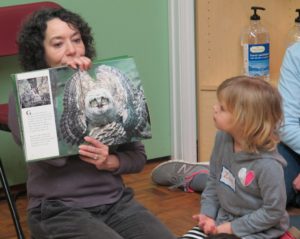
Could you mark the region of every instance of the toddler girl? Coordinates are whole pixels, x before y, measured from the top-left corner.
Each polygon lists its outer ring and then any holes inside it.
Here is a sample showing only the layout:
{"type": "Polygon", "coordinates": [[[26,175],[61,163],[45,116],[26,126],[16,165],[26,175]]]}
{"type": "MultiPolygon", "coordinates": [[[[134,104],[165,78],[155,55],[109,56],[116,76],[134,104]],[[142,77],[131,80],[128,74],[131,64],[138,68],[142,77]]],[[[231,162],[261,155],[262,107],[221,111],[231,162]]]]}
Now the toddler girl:
{"type": "Polygon", "coordinates": [[[192,217],[198,222],[198,227],[192,229],[181,238],[204,238],[208,235],[224,233],[233,234],[244,239],[267,238],[278,238],[286,232],[289,226],[288,214],[285,209],[286,205],[286,195],[283,171],[283,167],[286,163],[276,150],[276,146],[279,141],[278,130],[282,120],[281,98],[277,90],[268,83],[260,79],[246,76],[238,76],[226,80],[218,87],[217,92],[218,103],[214,107],[213,119],[218,130],[210,162],[210,169],[208,181],[201,197],[201,213],[192,217]]]}

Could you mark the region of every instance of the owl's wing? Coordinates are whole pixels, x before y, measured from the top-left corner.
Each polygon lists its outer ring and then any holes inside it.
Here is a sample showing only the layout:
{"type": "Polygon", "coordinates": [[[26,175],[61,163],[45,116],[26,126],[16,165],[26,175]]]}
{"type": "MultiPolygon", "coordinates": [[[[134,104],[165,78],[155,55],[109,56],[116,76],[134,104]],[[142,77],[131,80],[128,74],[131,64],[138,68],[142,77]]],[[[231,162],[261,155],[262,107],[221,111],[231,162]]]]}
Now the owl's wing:
{"type": "Polygon", "coordinates": [[[135,87],[131,81],[127,76],[123,75],[124,76],[118,78],[123,88],[125,89],[127,98],[126,105],[123,106],[123,108],[127,113],[129,115],[124,123],[124,127],[127,132],[133,137],[151,138],[150,124],[150,120],[148,108],[144,94],[144,90],[140,87],[135,87]]]}
{"type": "Polygon", "coordinates": [[[84,93],[89,86],[91,78],[89,76],[87,72],[80,72],[78,71],[70,78],[66,84],[64,89],[63,106],[63,111],[60,122],[60,128],[61,134],[64,140],[68,143],[73,144],[71,145],[77,144],[77,145],[83,142],[83,138],[87,132],[87,128],[86,117],[84,111],[84,93]]]}
{"type": "Polygon", "coordinates": [[[142,88],[135,87],[129,78],[118,69],[114,67],[105,65],[100,65],[96,70],[96,80],[106,85],[105,87],[109,88],[115,100],[116,107],[119,114],[122,119],[122,124],[129,138],[130,137],[136,137],[151,138],[149,113],[148,109],[142,88]]]}
{"type": "Polygon", "coordinates": [[[98,84],[110,91],[111,94],[114,100],[115,107],[117,111],[120,118],[122,118],[123,128],[124,126],[125,131],[131,130],[134,125],[134,110],[132,98],[132,93],[131,89],[128,84],[129,84],[129,80],[125,74],[124,74],[118,69],[114,67],[106,65],[101,65],[96,68],[96,80],[98,84]]]}
{"type": "Polygon", "coordinates": [[[127,143],[130,139],[125,131],[123,125],[119,122],[115,122],[115,121],[106,125],[102,127],[96,127],[91,130],[89,134],[90,136],[95,138],[97,139],[101,142],[107,145],[116,145],[120,144],[127,143]]]}
{"type": "Polygon", "coordinates": [[[144,138],[150,138],[152,137],[150,127],[151,123],[150,120],[150,116],[147,103],[145,97],[144,98],[144,93],[142,89],[136,89],[134,95],[134,105],[136,116],[136,120],[134,130],[136,134],[137,135],[144,138]]]}

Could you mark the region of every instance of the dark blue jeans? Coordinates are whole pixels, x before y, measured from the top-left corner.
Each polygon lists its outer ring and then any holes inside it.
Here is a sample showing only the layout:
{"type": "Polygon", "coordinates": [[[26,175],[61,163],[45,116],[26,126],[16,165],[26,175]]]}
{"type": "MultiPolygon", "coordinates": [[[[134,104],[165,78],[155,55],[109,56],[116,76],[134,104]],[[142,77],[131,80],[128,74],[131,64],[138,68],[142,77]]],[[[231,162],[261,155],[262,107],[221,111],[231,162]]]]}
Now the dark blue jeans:
{"type": "Polygon", "coordinates": [[[122,197],[117,203],[109,205],[105,205],[89,208],[67,207],[61,201],[55,200],[50,200],[43,202],[40,206],[29,211],[28,221],[32,236],[32,238],[37,239],[108,239],[174,239],[176,238],[157,218],[141,205],[133,198],[133,193],[131,189],[126,189],[122,197]]]}
{"type": "Polygon", "coordinates": [[[278,146],[278,150],[280,154],[284,157],[287,162],[287,167],[284,167],[284,173],[285,181],[287,196],[287,206],[293,206],[300,207],[300,196],[299,192],[296,192],[293,187],[293,181],[297,176],[300,172],[300,156],[291,149],[281,142],[278,146]]]}

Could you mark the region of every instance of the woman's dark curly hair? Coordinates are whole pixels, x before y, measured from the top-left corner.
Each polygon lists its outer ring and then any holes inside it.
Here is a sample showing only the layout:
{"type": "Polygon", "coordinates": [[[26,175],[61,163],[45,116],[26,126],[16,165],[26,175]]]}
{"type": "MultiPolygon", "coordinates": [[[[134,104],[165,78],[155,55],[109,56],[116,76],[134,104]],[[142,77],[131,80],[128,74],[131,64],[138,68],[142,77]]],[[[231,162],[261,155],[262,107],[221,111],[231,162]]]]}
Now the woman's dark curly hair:
{"type": "Polygon", "coordinates": [[[91,58],[95,57],[96,53],[94,45],[94,40],[89,25],[77,14],[67,10],[63,8],[55,9],[57,8],[43,8],[33,13],[23,24],[18,36],[17,42],[19,50],[19,60],[21,65],[23,69],[27,71],[41,69],[49,67],[45,60],[45,54],[44,47],[43,43],[47,26],[47,22],[52,19],[57,18],[69,24],[80,32],[82,40],[85,46],[85,56],[91,58]]]}

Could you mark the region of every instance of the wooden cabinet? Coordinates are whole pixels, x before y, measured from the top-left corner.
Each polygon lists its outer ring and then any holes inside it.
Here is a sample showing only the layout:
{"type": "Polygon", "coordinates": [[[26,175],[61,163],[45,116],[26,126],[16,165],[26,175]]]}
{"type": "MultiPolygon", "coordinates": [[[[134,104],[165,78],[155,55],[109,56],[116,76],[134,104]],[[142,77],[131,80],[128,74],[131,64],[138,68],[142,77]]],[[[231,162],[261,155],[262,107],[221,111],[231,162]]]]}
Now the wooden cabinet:
{"type": "Polygon", "coordinates": [[[243,30],[249,23],[249,19],[252,14],[251,6],[263,6],[267,10],[258,12],[261,17],[261,22],[268,30],[270,34],[270,73],[271,83],[277,84],[279,76],[280,68],[286,46],[288,32],[294,24],[294,20],[297,16],[296,9],[300,7],[300,1],[294,0],[255,0],[251,1],[231,0],[195,0],[196,20],[196,62],[198,127],[198,161],[208,161],[210,156],[214,141],[215,129],[212,118],[212,106],[216,101],[215,90],[221,82],[230,77],[242,74],[242,48],[240,42],[240,37],[243,30]]]}

